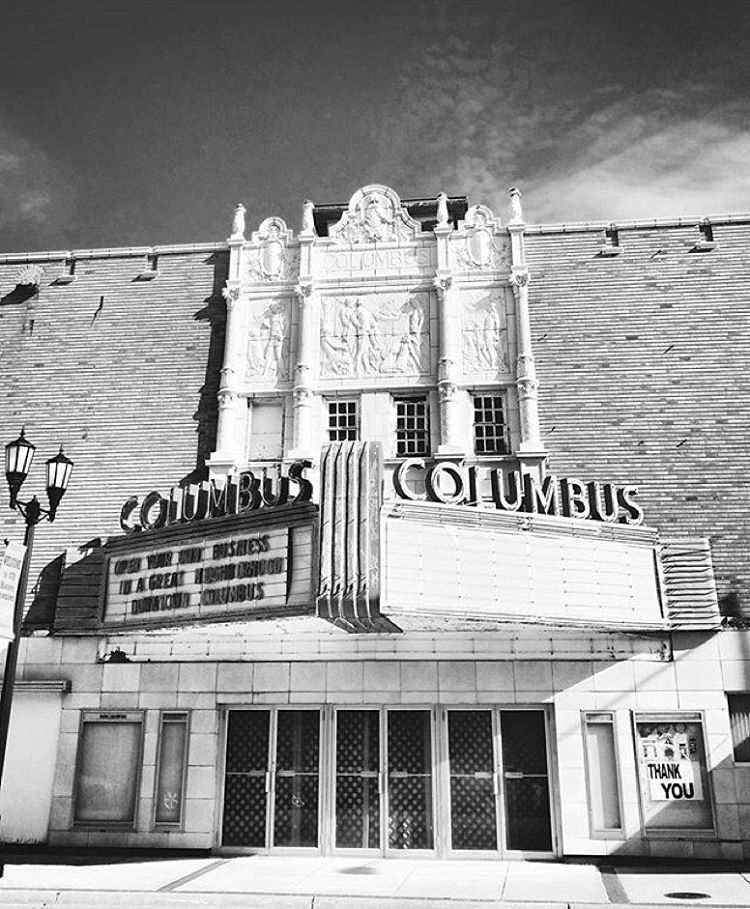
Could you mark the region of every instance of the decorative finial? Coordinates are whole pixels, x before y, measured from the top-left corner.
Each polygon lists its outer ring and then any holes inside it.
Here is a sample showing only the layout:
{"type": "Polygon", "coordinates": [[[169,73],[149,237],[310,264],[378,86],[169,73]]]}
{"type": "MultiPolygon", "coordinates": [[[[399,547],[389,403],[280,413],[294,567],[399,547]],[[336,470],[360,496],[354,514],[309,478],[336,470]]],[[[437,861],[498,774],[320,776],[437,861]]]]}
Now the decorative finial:
{"type": "Polygon", "coordinates": [[[447,226],[449,222],[449,217],[447,201],[448,198],[446,192],[440,192],[437,197],[437,226],[447,226]]]}
{"type": "Polygon", "coordinates": [[[515,187],[509,189],[510,203],[510,223],[524,223],[524,218],[521,203],[521,191],[515,187]]]}
{"type": "Polygon", "coordinates": [[[232,238],[244,238],[245,230],[245,216],[246,208],[242,203],[238,203],[235,208],[232,226],[232,238]]]}
{"type": "Polygon", "coordinates": [[[314,204],[310,199],[303,201],[303,211],[301,229],[301,234],[311,235],[315,235],[314,215],[314,204]]]}

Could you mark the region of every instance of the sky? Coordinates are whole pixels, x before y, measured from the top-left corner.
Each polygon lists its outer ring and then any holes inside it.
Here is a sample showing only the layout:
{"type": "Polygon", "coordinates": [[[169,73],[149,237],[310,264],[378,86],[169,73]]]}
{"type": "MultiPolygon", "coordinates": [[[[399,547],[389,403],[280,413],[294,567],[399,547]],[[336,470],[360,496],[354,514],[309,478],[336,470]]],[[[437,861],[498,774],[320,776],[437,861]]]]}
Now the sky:
{"type": "Polygon", "coordinates": [[[708,215],[750,211],[750,104],[747,56],[750,43],[750,4],[745,0],[595,0],[306,0],[56,0],[6,0],[0,18],[0,252],[223,241],[229,233],[235,202],[245,203],[249,230],[274,214],[298,230],[304,198],[320,203],[347,202],[358,187],[374,182],[392,186],[402,198],[464,194],[506,218],[508,187],[521,188],[526,220],[533,223],[708,215]]]}

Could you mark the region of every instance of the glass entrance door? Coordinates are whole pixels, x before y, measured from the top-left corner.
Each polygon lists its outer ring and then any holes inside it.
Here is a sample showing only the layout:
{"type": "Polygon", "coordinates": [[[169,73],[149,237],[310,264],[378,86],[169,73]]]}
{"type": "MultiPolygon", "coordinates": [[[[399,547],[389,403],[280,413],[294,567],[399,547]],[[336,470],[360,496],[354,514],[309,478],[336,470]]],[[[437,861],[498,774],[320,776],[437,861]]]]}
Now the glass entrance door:
{"type": "Polygon", "coordinates": [[[320,744],[320,719],[318,710],[283,710],[277,712],[277,727],[274,784],[274,822],[273,845],[287,847],[317,847],[319,835],[318,827],[320,744]]]}
{"type": "Polygon", "coordinates": [[[334,845],[336,849],[381,849],[381,798],[382,782],[381,759],[380,711],[375,709],[365,710],[338,709],[336,713],[334,845]]]}
{"type": "Polygon", "coordinates": [[[268,831],[268,795],[270,787],[270,710],[233,710],[228,713],[224,792],[224,803],[221,845],[230,847],[263,848],[267,847],[268,831]]]}
{"type": "Polygon", "coordinates": [[[496,767],[493,726],[493,712],[489,710],[452,710],[447,711],[450,832],[450,848],[454,851],[498,851],[499,788],[496,767]]]}
{"type": "Polygon", "coordinates": [[[430,710],[387,710],[387,776],[388,834],[387,849],[393,851],[434,850],[434,825],[432,733],[432,715],[430,710]]]}
{"type": "Polygon", "coordinates": [[[501,710],[500,716],[505,809],[506,845],[508,850],[549,853],[552,849],[551,821],[547,753],[546,719],[543,710],[501,710]]]}

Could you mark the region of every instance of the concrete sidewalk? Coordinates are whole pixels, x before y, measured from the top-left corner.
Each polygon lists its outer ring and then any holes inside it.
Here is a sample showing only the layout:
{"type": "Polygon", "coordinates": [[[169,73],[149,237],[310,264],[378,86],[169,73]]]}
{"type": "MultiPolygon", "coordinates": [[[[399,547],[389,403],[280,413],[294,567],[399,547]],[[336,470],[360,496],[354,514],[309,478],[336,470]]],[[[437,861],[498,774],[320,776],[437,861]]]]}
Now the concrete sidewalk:
{"type": "Polygon", "coordinates": [[[259,855],[227,858],[209,857],[147,860],[97,859],[98,864],[66,864],[54,856],[42,863],[19,856],[6,860],[4,876],[0,881],[0,906],[167,906],[206,907],[217,906],[268,907],[272,909],[376,909],[430,909],[452,905],[505,909],[531,904],[536,909],[579,906],[583,909],[629,903],[640,906],[750,906],[750,868],[693,865],[636,867],[614,867],[575,863],[397,859],[333,858],[259,855]]]}

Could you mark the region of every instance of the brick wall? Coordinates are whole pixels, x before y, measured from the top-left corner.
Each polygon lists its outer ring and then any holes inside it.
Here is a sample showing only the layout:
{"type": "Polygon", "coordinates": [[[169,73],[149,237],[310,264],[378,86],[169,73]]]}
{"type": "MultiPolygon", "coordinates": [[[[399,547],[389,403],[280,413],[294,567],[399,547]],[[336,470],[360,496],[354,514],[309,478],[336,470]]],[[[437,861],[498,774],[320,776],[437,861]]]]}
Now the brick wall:
{"type": "MultiPolygon", "coordinates": [[[[67,547],[78,547],[95,537],[119,533],[119,509],[129,495],[167,488],[193,473],[215,446],[216,392],[223,353],[224,311],[221,289],[226,278],[227,255],[222,249],[159,255],[157,278],[138,280],[146,265],[145,256],[116,255],[78,260],[73,283],[57,285],[54,278],[65,269],[62,257],[39,263],[45,271],[37,293],[26,300],[15,284],[23,266],[17,261],[0,261],[0,441],[3,445],[16,437],[23,424],[37,449],[35,464],[20,497],[35,493],[46,504],[44,460],[57,453],[60,441],[75,464],[71,483],[54,524],[39,525],[30,580],[38,585],[41,571],[67,547]]],[[[4,494],[0,515],[0,538],[23,539],[23,520],[7,508],[4,494]]]]}
{"type": "Polygon", "coordinates": [[[669,535],[697,535],[710,537],[723,612],[750,618],[750,550],[748,534],[750,456],[747,427],[750,399],[747,364],[750,345],[750,224],[719,224],[713,228],[718,247],[708,253],[691,251],[700,234],[695,226],[621,230],[619,237],[622,253],[612,258],[597,256],[603,236],[599,231],[529,234],[526,250],[531,271],[530,304],[534,351],[539,372],[542,432],[553,472],[639,485],[647,522],[669,535]]]}

